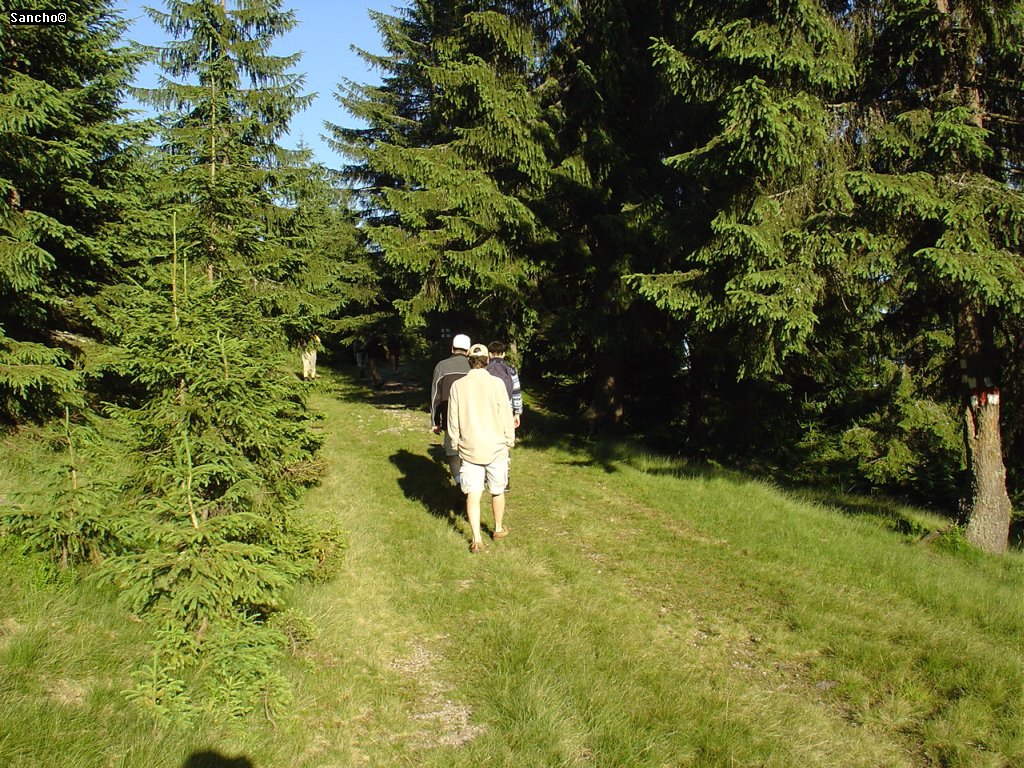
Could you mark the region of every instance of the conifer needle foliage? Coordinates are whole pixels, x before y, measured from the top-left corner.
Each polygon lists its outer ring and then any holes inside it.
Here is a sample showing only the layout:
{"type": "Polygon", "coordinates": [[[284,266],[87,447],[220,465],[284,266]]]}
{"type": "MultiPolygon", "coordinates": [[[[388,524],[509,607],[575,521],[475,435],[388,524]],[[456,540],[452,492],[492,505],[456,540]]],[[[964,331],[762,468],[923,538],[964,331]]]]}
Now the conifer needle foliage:
{"type": "Polygon", "coordinates": [[[379,88],[343,83],[342,102],[352,114],[367,121],[368,128],[344,129],[334,125],[335,145],[352,160],[347,173],[362,193],[367,235],[385,267],[396,272],[395,306],[410,325],[421,324],[426,314],[488,299],[495,320],[517,337],[531,324],[525,300],[538,276],[530,251],[548,237],[532,206],[548,186],[552,138],[543,116],[536,88],[542,77],[544,3],[526,1],[509,3],[415,2],[395,15],[373,13],[388,56],[363,56],[382,71],[384,83],[379,88]]]}
{"type": "Polygon", "coordinates": [[[63,569],[101,562],[104,556],[119,550],[121,514],[118,502],[117,453],[125,447],[111,438],[109,421],[90,413],[72,415],[68,407],[58,428],[47,434],[52,461],[41,469],[46,490],[42,493],[38,488],[19,490],[0,516],[0,526],[16,536],[28,548],[46,553],[63,569]]]}
{"type": "Polygon", "coordinates": [[[165,74],[160,87],[140,94],[150,103],[168,111],[160,120],[155,182],[149,197],[164,215],[164,231],[155,230],[148,258],[135,271],[134,282],[111,294],[104,320],[117,352],[108,370],[111,378],[129,383],[109,407],[114,418],[130,427],[133,452],[142,460],[129,482],[135,509],[122,528],[122,550],[103,563],[105,576],[119,586],[125,605],[163,628],[152,670],[139,678],[138,700],[186,717],[191,706],[179,681],[200,662],[212,670],[213,687],[201,694],[237,713],[262,704],[271,709],[287,701],[287,687],[275,667],[287,641],[267,623],[297,579],[319,569],[328,543],[295,523],[291,512],[300,491],[317,478],[317,445],[297,378],[280,365],[288,342],[317,333],[343,303],[339,274],[354,258],[353,224],[337,213],[341,208],[323,169],[308,166],[309,150],[287,150],[279,144],[293,115],[311,100],[302,93],[303,77],[292,71],[299,57],[270,54],[271,42],[294,25],[294,14],[270,0],[170,2],[150,13],[172,40],[153,52],[165,74]]]}
{"type": "Polygon", "coordinates": [[[260,691],[280,678],[271,672],[282,645],[265,625],[269,615],[282,608],[285,590],[318,567],[318,537],[296,525],[291,512],[301,490],[316,478],[311,459],[319,443],[310,430],[310,419],[294,376],[279,367],[278,358],[269,352],[266,323],[243,286],[227,279],[210,282],[205,272],[186,277],[164,267],[153,273],[168,280],[128,292],[114,319],[123,330],[116,340],[122,354],[117,372],[138,387],[131,398],[110,407],[114,418],[130,426],[132,452],[141,458],[136,474],[127,481],[134,494],[133,510],[120,527],[120,551],[103,562],[105,577],[118,585],[126,608],[153,620],[166,631],[158,648],[176,677],[202,657],[225,679],[248,679],[241,690],[225,689],[221,692],[233,706],[251,707],[260,691]],[[216,649],[234,631],[237,654],[222,653],[216,649]]]}
{"type": "Polygon", "coordinates": [[[655,57],[667,81],[683,101],[709,104],[716,119],[704,137],[665,161],[712,193],[705,238],[672,269],[628,278],[639,292],[706,333],[726,332],[741,373],[803,391],[814,443],[820,444],[822,426],[841,424],[840,454],[863,457],[858,466],[873,482],[920,483],[955,497],[956,450],[950,450],[949,423],[961,421],[969,486],[963,488],[968,539],[992,551],[1005,550],[1011,518],[1000,432],[1001,349],[1017,344],[1022,284],[1020,164],[1021,4],[982,7],[972,2],[788,3],[754,7],[746,3],[723,3],[691,15],[702,24],[689,41],[655,41],[655,57]],[[946,484],[931,485],[925,465],[944,456],[946,484]],[[865,351],[858,361],[848,351],[851,343],[865,351]]]}
{"type": "Polygon", "coordinates": [[[137,56],[111,46],[124,29],[99,2],[66,9],[72,25],[20,29],[0,61],[6,69],[0,111],[5,149],[0,167],[0,190],[7,196],[0,223],[9,270],[3,271],[0,348],[0,395],[10,417],[26,413],[34,398],[51,410],[66,403],[52,496],[6,514],[5,527],[69,566],[89,559],[119,588],[125,607],[160,627],[153,673],[140,675],[137,699],[166,714],[188,715],[185,678],[203,659],[216,684],[202,696],[235,712],[286,702],[287,690],[275,666],[287,640],[267,623],[297,579],[327,573],[331,556],[342,548],[336,531],[322,535],[297,525],[290,514],[300,491],[317,479],[316,439],[297,379],[281,363],[289,332],[316,333],[368,282],[352,265],[359,250],[353,227],[324,169],[308,167],[309,152],[279,146],[292,115],[308,103],[294,57],[270,54],[271,41],[294,24],[294,14],[274,2],[171,2],[151,13],[172,39],[165,48],[150,51],[165,72],[160,87],[140,95],[167,112],[157,121],[157,148],[134,151],[134,166],[122,158],[121,143],[141,129],[114,123],[121,89],[137,56]],[[124,459],[106,481],[96,445],[117,443],[124,459]],[[108,187],[117,183],[134,195],[132,210],[108,187]],[[52,343],[58,330],[70,353],[52,343]]]}
{"type": "Polygon", "coordinates": [[[82,379],[73,369],[80,335],[92,333],[82,301],[117,280],[117,269],[122,257],[110,238],[110,228],[124,217],[129,200],[122,182],[143,136],[138,128],[124,121],[120,100],[139,58],[118,41],[126,26],[105,0],[80,0],[67,4],[43,2],[33,8],[67,12],[68,22],[60,25],[11,25],[4,21],[0,51],[0,419],[9,422],[47,416],[60,417],[65,406],[82,406],[82,379]]]}

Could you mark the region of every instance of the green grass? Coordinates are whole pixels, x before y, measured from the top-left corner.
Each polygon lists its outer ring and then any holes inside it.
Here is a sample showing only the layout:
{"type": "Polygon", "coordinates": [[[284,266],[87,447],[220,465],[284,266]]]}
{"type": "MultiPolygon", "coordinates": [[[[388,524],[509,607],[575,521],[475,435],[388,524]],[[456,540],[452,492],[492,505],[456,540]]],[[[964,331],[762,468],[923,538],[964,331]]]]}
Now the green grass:
{"type": "MultiPolygon", "coordinates": [[[[328,371],[312,399],[322,413],[328,475],[306,498],[304,515],[349,531],[349,550],[337,580],[298,588],[293,603],[313,619],[316,635],[287,662],[296,697],[290,712],[277,718],[174,726],[150,719],[122,695],[132,672],[146,658],[147,629],[117,612],[108,593],[62,578],[7,549],[0,568],[0,766],[190,768],[189,756],[206,750],[247,759],[254,768],[325,768],[345,766],[1011,766],[1024,764],[1024,562],[1019,553],[996,559],[917,540],[921,529],[943,524],[912,509],[914,534],[893,531],[891,508],[839,497],[816,500],[730,473],[707,470],[617,444],[578,444],[534,428],[515,451],[507,520],[513,535],[469,556],[468,533],[430,435],[421,392],[389,389],[376,394],[328,371]]],[[[0,467],[0,493],[27,481],[34,459],[22,443],[8,439],[0,467]]],[[[527,428],[545,419],[537,409],[527,414],[527,428]]]]}

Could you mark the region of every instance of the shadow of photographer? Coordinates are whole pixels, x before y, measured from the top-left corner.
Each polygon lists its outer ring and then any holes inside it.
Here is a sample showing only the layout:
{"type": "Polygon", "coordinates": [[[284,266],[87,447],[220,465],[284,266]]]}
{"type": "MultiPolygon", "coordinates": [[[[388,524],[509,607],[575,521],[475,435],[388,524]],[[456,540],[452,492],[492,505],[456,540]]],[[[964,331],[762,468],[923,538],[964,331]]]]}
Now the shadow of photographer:
{"type": "Polygon", "coordinates": [[[182,768],[255,768],[255,765],[247,757],[241,757],[229,758],[213,750],[208,750],[200,752],[194,753],[183,764],[182,768]]]}

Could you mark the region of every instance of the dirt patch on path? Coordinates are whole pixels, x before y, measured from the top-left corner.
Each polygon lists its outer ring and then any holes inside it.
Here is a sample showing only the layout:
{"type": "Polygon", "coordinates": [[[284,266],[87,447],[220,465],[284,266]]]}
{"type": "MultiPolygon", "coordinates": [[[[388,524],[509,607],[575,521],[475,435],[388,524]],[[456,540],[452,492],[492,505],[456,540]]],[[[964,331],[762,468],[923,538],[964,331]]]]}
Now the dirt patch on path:
{"type": "Polygon", "coordinates": [[[450,687],[438,680],[434,673],[439,658],[437,654],[424,646],[416,643],[409,654],[392,662],[391,667],[420,686],[422,692],[416,703],[414,719],[424,726],[410,736],[409,747],[423,749],[439,747],[459,747],[471,741],[485,731],[485,727],[470,723],[472,711],[467,705],[453,700],[450,695],[450,687]]]}

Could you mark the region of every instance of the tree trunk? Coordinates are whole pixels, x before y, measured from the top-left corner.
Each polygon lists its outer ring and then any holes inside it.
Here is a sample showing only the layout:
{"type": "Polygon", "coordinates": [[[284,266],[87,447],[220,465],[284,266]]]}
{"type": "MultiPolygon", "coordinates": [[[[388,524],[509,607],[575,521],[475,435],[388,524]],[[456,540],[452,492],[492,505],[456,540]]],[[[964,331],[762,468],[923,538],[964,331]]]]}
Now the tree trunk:
{"type": "Polygon", "coordinates": [[[713,366],[709,356],[697,347],[703,343],[703,338],[695,344],[688,338],[687,353],[687,390],[686,394],[688,405],[686,419],[685,445],[694,457],[703,460],[708,456],[705,448],[707,435],[704,427],[706,386],[709,373],[713,366]]]}
{"type": "Polygon", "coordinates": [[[967,521],[966,536],[971,544],[991,553],[1003,553],[1007,550],[1012,509],[1006,485],[1006,472],[1001,444],[1000,401],[993,353],[994,345],[992,319],[977,313],[971,306],[965,306],[960,315],[959,330],[963,378],[967,391],[964,409],[964,435],[968,470],[971,478],[970,498],[966,500],[967,521]]]}
{"type": "Polygon", "coordinates": [[[972,397],[965,409],[965,437],[968,448],[968,463],[971,476],[971,495],[966,537],[970,543],[988,552],[1003,553],[1007,551],[1011,511],[1011,504],[1006,487],[1006,472],[1002,454],[998,389],[994,390],[985,397],[986,402],[978,402],[978,398],[972,397]]]}

